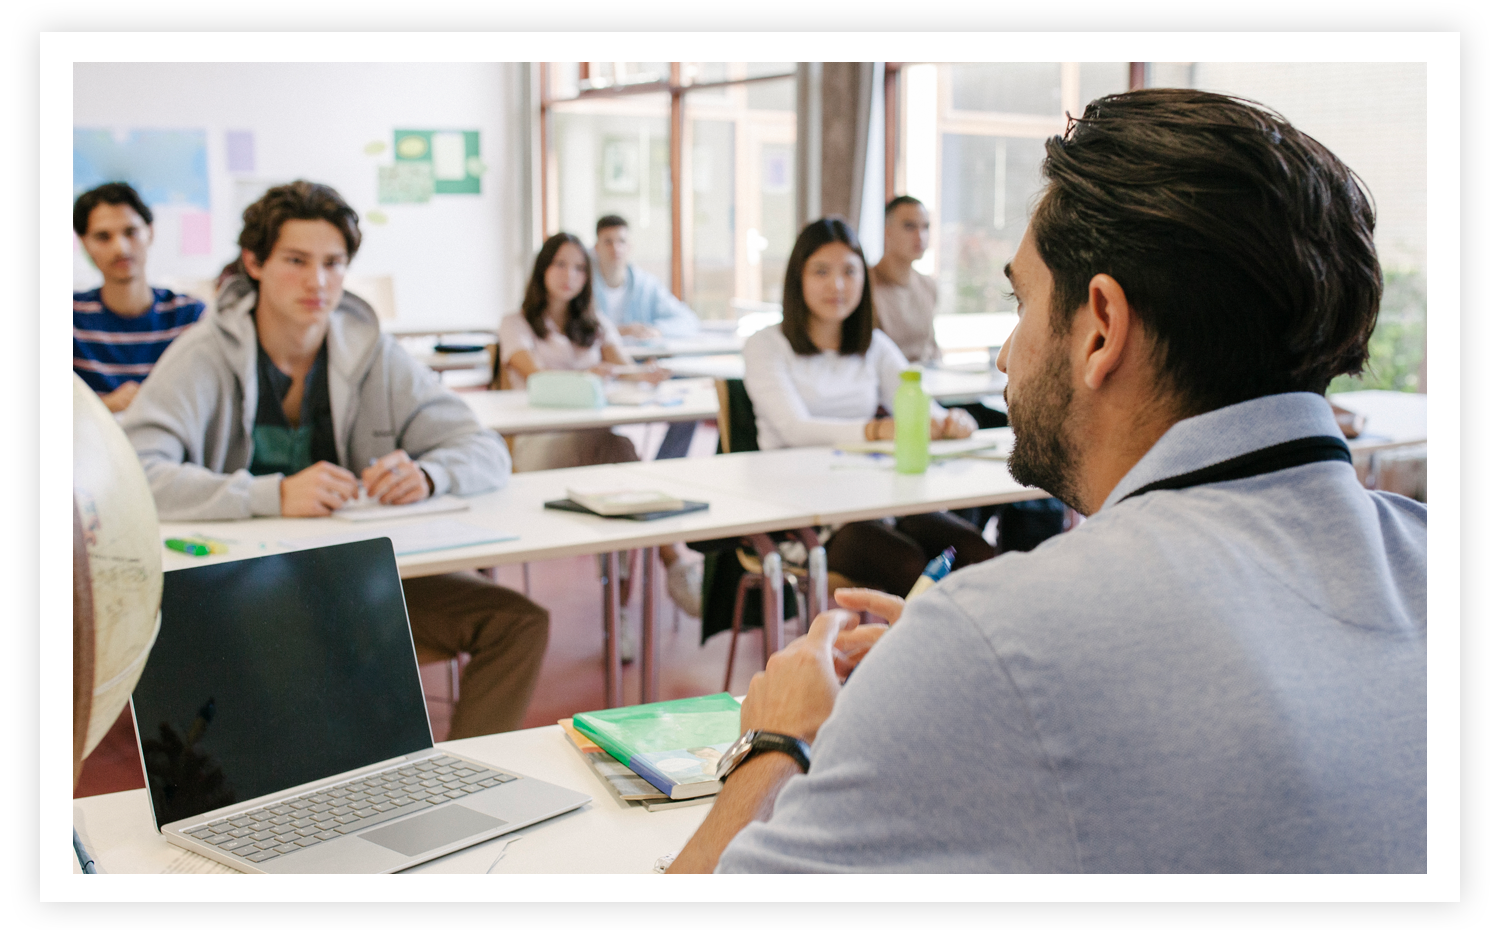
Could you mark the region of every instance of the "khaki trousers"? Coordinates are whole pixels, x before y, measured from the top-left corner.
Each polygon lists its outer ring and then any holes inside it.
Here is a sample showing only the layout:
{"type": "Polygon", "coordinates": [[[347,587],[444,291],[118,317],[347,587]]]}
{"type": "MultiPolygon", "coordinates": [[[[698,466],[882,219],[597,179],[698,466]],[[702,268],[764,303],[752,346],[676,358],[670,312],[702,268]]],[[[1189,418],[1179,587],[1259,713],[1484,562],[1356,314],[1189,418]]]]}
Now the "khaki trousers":
{"type": "Polygon", "coordinates": [[[449,736],[450,740],[519,729],[535,687],[548,637],[548,612],[521,594],[492,583],[472,573],[459,573],[402,580],[418,661],[424,663],[449,659],[462,652],[472,656],[461,677],[458,703],[454,709],[449,736]]]}

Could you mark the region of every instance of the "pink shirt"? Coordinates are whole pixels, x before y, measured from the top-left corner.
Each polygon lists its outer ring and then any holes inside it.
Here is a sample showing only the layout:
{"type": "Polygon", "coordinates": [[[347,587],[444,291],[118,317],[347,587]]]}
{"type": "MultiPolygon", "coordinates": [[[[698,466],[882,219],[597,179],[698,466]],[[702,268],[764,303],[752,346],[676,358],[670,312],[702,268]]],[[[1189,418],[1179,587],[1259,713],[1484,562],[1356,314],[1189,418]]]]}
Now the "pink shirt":
{"type": "Polygon", "coordinates": [[[523,387],[525,378],[508,365],[509,358],[519,351],[526,350],[539,368],[550,370],[585,370],[603,362],[603,346],[614,345],[624,356],[624,346],[618,331],[612,322],[603,317],[599,318],[599,332],[592,345],[585,347],[577,346],[558,330],[549,317],[544,319],[548,335],[544,338],[538,338],[520,312],[506,315],[500,323],[498,335],[501,365],[509,371],[511,388],[523,387]]]}

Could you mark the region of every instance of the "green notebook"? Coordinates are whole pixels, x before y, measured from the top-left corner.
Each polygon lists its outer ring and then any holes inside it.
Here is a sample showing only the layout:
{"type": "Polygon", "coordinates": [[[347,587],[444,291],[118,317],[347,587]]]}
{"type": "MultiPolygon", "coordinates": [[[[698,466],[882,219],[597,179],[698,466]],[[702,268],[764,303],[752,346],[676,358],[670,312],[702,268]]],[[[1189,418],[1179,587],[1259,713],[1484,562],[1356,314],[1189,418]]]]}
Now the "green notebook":
{"type": "Polygon", "coordinates": [[[721,785],[714,774],[720,757],[740,734],[740,705],[729,693],[574,714],[573,723],[578,730],[674,801],[716,793],[721,785]]]}

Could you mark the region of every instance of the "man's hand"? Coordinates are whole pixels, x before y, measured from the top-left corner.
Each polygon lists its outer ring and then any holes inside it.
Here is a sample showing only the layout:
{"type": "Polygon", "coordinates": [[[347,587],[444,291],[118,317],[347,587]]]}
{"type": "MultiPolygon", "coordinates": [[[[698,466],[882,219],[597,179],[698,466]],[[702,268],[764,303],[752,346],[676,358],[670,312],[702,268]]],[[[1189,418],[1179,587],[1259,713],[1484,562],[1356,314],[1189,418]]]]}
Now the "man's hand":
{"type": "Polygon", "coordinates": [[[362,472],[361,478],[369,498],[382,504],[395,505],[413,503],[428,497],[432,488],[428,476],[409,456],[405,450],[398,449],[378,459],[362,472]]]}
{"type": "Polygon", "coordinates": [[[835,640],[833,657],[835,672],[842,682],[859,663],[870,649],[900,617],[904,608],[904,600],[899,597],[875,590],[860,588],[839,588],[834,593],[834,599],[842,607],[852,611],[867,611],[885,620],[887,624],[862,624],[839,633],[835,640]]]}
{"type": "Polygon", "coordinates": [[[295,517],[327,516],[358,494],[358,484],[353,474],[340,466],[324,461],[320,461],[290,477],[283,478],[280,485],[281,510],[282,516],[295,517]]]}
{"type": "Polygon", "coordinates": [[[819,729],[831,712],[840,687],[833,660],[834,641],[840,632],[858,625],[859,615],[836,608],[819,615],[812,623],[808,632],[771,657],[765,671],[753,676],[741,709],[741,730],[761,729],[796,737],[812,744],[819,729]]]}
{"type": "Polygon", "coordinates": [[[136,397],[140,388],[140,382],[132,381],[126,381],[114,390],[106,394],[101,395],[101,399],[110,411],[116,413],[124,411],[136,397]]]}
{"type": "Polygon", "coordinates": [[[972,434],[977,427],[977,423],[968,412],[959,408],[948,409],[946,416],[941,418],[935,417],[931,419],[930,439],[959,439],[966,438],[972,434]]]}
{"type": "Polygon", "coordinates": [[[660,331],[654,327],[643,323],[634,322],[619,325],[618,330],[622,336],[643,339],[651,339],[660,336],[660,331]]]}

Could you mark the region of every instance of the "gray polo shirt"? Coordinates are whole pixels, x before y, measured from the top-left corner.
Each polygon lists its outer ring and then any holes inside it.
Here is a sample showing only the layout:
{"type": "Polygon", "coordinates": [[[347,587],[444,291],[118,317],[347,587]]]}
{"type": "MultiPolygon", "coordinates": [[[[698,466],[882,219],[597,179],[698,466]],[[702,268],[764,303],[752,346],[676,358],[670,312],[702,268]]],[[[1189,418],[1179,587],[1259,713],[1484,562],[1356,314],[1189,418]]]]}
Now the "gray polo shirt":
{"type": "Polygon", "coordinates": [[[1093,519],[1027,553],[1011,553],[956,573],[908,606],[902,621],[872,650],[835,705],[813,748],[811,775],[793,777],[778,797],[771,820],[751,825],[729,845],[720,871],[1157,872],[1421,872],[1426,870],[1426,508],[1412,500],[1362,488],[1346,462],[1318,462],[1252,478],[1123,498],[1144,485],[1291,439],[1340,433],[1323,398],[1302,392],[1261,398],[1179,422],[1129,472],[1093,519]]]}

